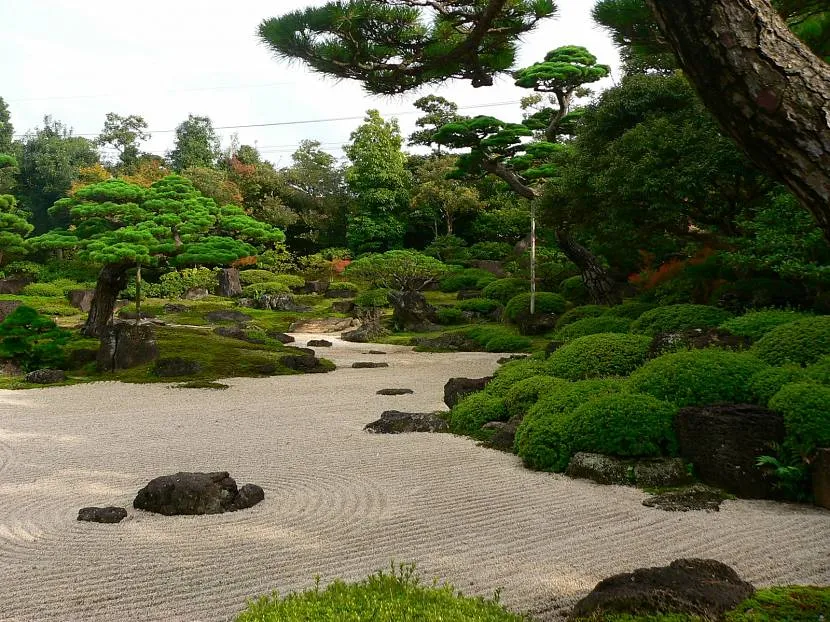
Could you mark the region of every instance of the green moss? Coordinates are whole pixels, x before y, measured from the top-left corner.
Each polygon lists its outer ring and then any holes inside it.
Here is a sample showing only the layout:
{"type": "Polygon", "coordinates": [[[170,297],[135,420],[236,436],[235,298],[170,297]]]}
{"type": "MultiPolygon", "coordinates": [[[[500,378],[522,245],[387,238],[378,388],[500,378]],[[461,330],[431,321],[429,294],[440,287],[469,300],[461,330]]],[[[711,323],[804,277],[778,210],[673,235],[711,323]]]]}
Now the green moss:
{"type": "Polygon", "coordinates": [[[787,362],[803,365],[809,365],[830,354],[830,316],[818,316],[799,320],[779,326],[768,333],[753,346],[752,352],[771,365],[780,365],[787,362]]]}
{"type": "Polygon", "coordinates": [[[43,315],[54,316],[74,316],[85,315],[78,309],[74,307],[61,295],[57,297],[45,296],[31,296],[0,294],[0,301],[6,301],[13,300],[20,301],[23,305],[28,306],[33,308],[43,315]]]}
{"type": "Polygon", "coordinates": [[[646,312],[656,308],[656,305],[652,303],[640,302],[628,302],[614,306],[608,309],[605,315],[613,317],[620,317],[629,319],[633,321],[637,319],[646,312]]]}
{"type": "Polygon", "coordinates": [[[689,329],[704,329],[719,326],[731,317],[730,313],[721,309],[704,305],[683,304],[660,307],[644,312],[632,325],[630,330],[634,333],[639,333],[653,336],[659,333],[672,332],[677,332],[689,329]]]}
{"type": "Polygon", "coordinates": [[[508,421],[508,413],[503,399],[490,395],[484,392],[478,392],[463,397],[452,409],[450,415],[450,428],[453,432],[477,437],[481,436],[481,426],[491,421],[508,421]]]}
{"type": "Polygon", "coordinates": [[[733,318],[721,324],[722,328],[736,335],[748,337],[755,341],[759,340],[771,331],[779,326],[810,317],[806,314],[794,311],[778,310],[762,310],[749,312],[741,316],[733,318]]]}
{"type": "Polygon", "coordinates": [[[821,384],[830,385],[830,355],[826,355],[814,363],[808,366],[804,371],[804,378],[817,382],[821,384]]]}
{"type": "Polygon", "coordinates": [[[541,398],[550,393],[567,381],[549,376],[540,375],[526,378],[513,384],[505,394],[505,404],[510,417],[526,415],[530,408],[541,398]]]}
{"type": "Polygon", "coordinates": [[[629,319],[606,316],[600,317],[591,317],[575,321],[565,326],[549,336],[551,340],[562,341],[571,341],[582,336],[604,333],[628,333],[631,322],[629,319]]]}
{"type": "Polygon", "coordinates": [[[437,309],[437,314],[438,322],[442,325],[456,325],[465,323],[465,319],[462,310],[455,307],[446,307],[437,309]]]}
{"type": "Polygon", "coordinates": [[[796,586],[782,586],[758,590],[755,594],[725,616],[725,622],[816,622],[830,615],[830,587],[796,586]]]}
{"type": "Polygon", "coordinates": [[[555,376],[572,380],[613,376],[626,376],[644,363],[651,343],[651,338],[645,336],[607,333],[580,337],[561,347],[551,354],[549,361],[549,373],[555,376]]]}
{"type": "Polygon", "coordinates": [[[785,385],[805,379],[805,374],[803,368],[795,365],[786,365],[779,367],[770,367],[759,371],[752,376],[749,387],[752,395],[753,402],[766,407],[770,399],[785,385]]]}
{"type": "Polygon", "coordinates": [[[484,297],[498,302],[504,305],[511,299],[519,294],[529,291],[530,287],[529,282],[518,278],[504,278],[493,281],[483,289],[482,294],[484,297]]]}
{"type": "Polygon", "coordinates": [[[491,313],[501,308],[501,306],[497,301],[484,298],[475,298],[461,301],[458,302],[456,306],[459,310],[472,312],[483,315],[491,313]]]}

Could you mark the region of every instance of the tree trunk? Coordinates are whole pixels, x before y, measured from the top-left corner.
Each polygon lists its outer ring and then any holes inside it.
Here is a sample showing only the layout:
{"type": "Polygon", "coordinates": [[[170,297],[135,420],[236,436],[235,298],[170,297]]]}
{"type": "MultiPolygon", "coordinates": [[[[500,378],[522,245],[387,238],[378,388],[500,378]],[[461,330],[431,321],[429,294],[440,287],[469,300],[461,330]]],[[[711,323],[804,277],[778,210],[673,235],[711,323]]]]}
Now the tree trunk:
{"type": "Polygon", "coordinates": [[[761,169],[786,184],[812,214],[830,243],[830,67],[796,38],[768,0],[647,0],[666,38],[678,56],[681,65],[706,105],[724,129],[761,169]]]}
{"type": "Polygon", "coordinates": [[[81,331],[83,335],[90,337],[100,337],[105,334],[106,328],[111,321],[116,300],[118,295],[125,287],[128,279],[128,270],[131,264],[107,264],[101,270],[98,277],[95,290],[87,320],[81,331]]]}
{"type": "Polygon", "coordinates": [[[568,232],[563,230],[556,230],[556,236],[558,245],[562,251],[580,270],[583,281],[593,302],[602,305],[613,305],[620,302],[620,297],[614,282],[608,271],[600,262],[597,257],[586,248],[574,240],[568,232]]]}

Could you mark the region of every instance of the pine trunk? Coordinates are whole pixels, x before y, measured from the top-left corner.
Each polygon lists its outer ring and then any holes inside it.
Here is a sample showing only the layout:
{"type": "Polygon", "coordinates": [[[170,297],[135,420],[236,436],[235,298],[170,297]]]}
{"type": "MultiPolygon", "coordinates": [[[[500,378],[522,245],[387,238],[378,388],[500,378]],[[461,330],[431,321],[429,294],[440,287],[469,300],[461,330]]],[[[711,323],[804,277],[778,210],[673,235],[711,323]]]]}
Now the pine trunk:
{"type": "Polygon", "coordinates": [[[761,169],[786,184],[815,218],[826,239],[830,242],[830,67],[796,38],[768,0],[647,0],[666,38],[678,56],[681,65],[706,105],[725,130],[761,169]]]}
{"type": "Polygon", "coordinates": [[[591,299],[595,304],[608,305],[613,305],[620,302],[620,297],[612,277],[596,256],[583,246],[574,240],[568,232],[559,229],[556,233],[558,246],[562,251],[579,269],[584,283],[591,299]]]}
{"type": "Polygon", "coordinates": [[[100,271],[87,320],[81,332],[87,337],[100,337],[105,334],[106,328],[112,318],[115,305],[118,295],[125,288],[128,278],[129,264],[107,264],[100,271]]]}

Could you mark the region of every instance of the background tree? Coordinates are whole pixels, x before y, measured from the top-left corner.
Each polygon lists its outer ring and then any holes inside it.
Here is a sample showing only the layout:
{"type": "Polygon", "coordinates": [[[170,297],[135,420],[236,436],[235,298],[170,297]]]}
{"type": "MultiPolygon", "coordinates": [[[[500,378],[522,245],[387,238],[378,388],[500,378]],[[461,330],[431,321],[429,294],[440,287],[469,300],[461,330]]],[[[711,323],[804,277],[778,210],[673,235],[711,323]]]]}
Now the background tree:
{"type": "Polygon", "coordinates": [[[417,99],[413,105],[425,113],[415,121],[416,127],[421,128],[410,134],[408,144],[429,147],[436,145],[436,152],[440,154],[441,145],[435,143],[432,136],[444,125],[459,120],[458,105],[442,97],[434,95],[430,95],[417,99]]]}
{"type": "Polygon", "coordinates": [[[463,183],[457,179],[451,179],[447,176],[456,170],[456,156],[440,156],[425,161],[415,172],[412,196],[413,217],[419,216],[432,226],[435,239],[439,236],[438,224],[442,222],[445,226],[445,235],[452,235],[455,221],[458,216],[481,209],[482,204],[475,188],[463,183]]]}
{"type": "Polygon", "coordinates": [[[0,154],[11,154],[14,133],[14,129],[10,119],[10,112],[4,99],[0,96],[0,154]]]}
{"type": "Polygon", "coordinates": [[[18,161],[13,155],[0,153],[0,194],[8,193],[12,191],[17,184],[17,175],[19,174],[18,161]]]}
{"type": "Polygon", "coordinates": [[[180,172],[189,167],[214,167],[221,153],[219,139],[216,134],[210,118],[190,115],[187,120],[183,122],[176,128],[175,145],[173,149],[167,153],[172,170],[180,172]]]}
{"type": "Polygon", "coordinates": [[[118,154],[118,161],[123,172],[133,172],[137,164],[139,155],[139,142],[150,139],[150,135],[146,131],[148,126],[143,117],[136,115],[130,115],[126,117],[111,112],[106,115],[105,125],[95,142],[98,146],[112,147],[118,154]]]}
{"type": "Polygon", "coordinates": [[[406,227],[402,219],[408,210],[410,177],[405,167],[406,157],[402,150],[402,140],[397,120],[384,121],[377,110],[369,110],[363,124],[350,135],[351,142],[344,147],[351,164],[346,173],[346,182],[354,200],[348,217],[347,238],[349,248],[356,253],[388,250],[402,247],[406,227]]]}
{"type": "Polygon", "coordinates": [[[190,180],[193,185],[201,194],[214,200],[218,205],[235,204],[240,205],[243,201],[242,193],[236,184],[229,179],[228,173],[224,170],[200,166],[193,166],[185,169],[181,172],[182,176],[190,180]]]}
{"type": "Polygon", "coordinates": [[[18,210],[15,197],[11,195],[0,195],[0,266],[11,259],[22,256],[28,253],[28,246],[24,238],[33,231],[33,226],[26,220],[26,215],[18,210]]]}

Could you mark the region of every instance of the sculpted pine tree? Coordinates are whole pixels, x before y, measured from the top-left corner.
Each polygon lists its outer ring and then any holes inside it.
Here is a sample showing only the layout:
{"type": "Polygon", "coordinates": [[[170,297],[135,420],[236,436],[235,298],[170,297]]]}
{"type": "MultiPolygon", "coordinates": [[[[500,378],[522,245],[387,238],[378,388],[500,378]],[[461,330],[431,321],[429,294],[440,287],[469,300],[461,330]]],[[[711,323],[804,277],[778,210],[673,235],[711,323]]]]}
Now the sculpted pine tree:
{"type": "Polygon", "coordinates": [[[0,266],[11,258],[28,254],[28,245],[25,238],[34,228],[17,208],[15,196],[0,194],[0,266]]]}

